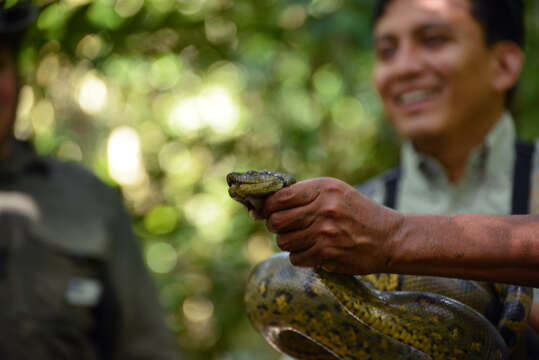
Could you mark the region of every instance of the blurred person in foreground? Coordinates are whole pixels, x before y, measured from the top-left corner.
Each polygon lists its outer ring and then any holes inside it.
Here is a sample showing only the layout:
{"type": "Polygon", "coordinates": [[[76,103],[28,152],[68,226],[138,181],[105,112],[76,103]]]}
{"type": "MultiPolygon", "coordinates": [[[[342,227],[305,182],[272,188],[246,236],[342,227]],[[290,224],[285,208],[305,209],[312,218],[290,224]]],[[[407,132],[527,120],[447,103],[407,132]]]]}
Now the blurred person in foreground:
{"type": "Polygon", "coordinates": [[[17,77],[16,56],[24,30],[32,23],[36,16],[36,10],[25,2],[0,11],[0,358],[13,360],[26,359],[132,359],[165,360],[179,359],[173,336],[166,327],[154,285],[145,267],[120,196],[81,167],[36,155],[29,144],[15,141],[11,133],[16,111],[19,82],[17,77]]]}
{"type": "MultiPolygon", "coordinates": [[[[286,188],[267,198],[259,217],[265,218],[269,230],[277,235],[277,243],[282,250],[289,251],[291,264],[307,267],[323,267],[330,271],[352,274],[384,273],[439,276],[498,282],[539,287],[539,217],[535,215],[502,216],[513,214],[527,214],[539,210],[539,183],[533,181],[539,174],[539,152],[536,145],[517,142],[512,116],[507,108],[524,64],[523,44],[524,40],[523,3],[518,0],[377,0],[374,17],[374,41],[376,57],[373,78],[389,119],[403,140],[400,166],[370,181],[356,189],[334,178],[320,178],[303,181],[286,188]],[[418,214],[460,214],[456,215],[422,215],[418,214]]],[[[539,302],[532,305],[529,324],[539,332],[539,302]]],[[[529,329],[529,346],[537,349],[537,335],[529,329]]]]}

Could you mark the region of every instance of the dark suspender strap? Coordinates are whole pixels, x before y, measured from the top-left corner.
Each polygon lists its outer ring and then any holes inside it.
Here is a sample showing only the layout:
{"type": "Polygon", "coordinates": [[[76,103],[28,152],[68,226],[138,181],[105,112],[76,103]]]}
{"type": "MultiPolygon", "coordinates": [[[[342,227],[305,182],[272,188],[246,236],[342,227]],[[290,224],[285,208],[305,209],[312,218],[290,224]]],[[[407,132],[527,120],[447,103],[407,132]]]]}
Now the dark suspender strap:
{"type": "Polygon", "coordinates": [[[398,190],[398,184],[400,179],[401,173],[401,168],[397,166],[397,168],[390,170],[388,174],[384,180],[385,190],[384,205],[392,209],[396,209],[396,202],[398,190]]]}
{"type": "MultiPolygon", "coordinates": [[[[512,214],[529,214],[529,202],[531,187],[531,182],[532,162],[534,157],[535,147],[533,144],[518,142],[515,143],[516,155],[513,177],[512,208],[512,214]]],[[[388,173],[384,180],[385,190],[384,205],[395,210],[398,190],[398,185],[401,175],[401,169],[398,167],[388,173]]]]}
{"type": "Polygon", "coordinates": [[[512,214],[529,214],[529,202],[531,187],[531,181],[532,163],[534,155],[535,147],[533,144],[522,143],[517,141],[515,144],[516,154],[513,177],[512,208],[512,214]]]}

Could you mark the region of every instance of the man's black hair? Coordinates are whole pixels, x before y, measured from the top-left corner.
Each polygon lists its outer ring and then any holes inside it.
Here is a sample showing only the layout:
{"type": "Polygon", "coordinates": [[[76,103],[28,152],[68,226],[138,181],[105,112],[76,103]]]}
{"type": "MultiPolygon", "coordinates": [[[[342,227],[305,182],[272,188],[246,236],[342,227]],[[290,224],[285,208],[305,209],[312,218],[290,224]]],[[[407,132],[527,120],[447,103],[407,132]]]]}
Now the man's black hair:
{"type": "MultiPolygon", "coordinates": [[[[525,39],[524,20],[524,7],[523,0],[469,0],[471,7],[472,15],[479,23],[483,30],[486,44],[489,46],[501,41],[511,41],[523,48],[525,39]]],[[[375,24],[384,13],[387,7],[393,0],[377,0],[373,14],[373,24],[375,24]]]]}

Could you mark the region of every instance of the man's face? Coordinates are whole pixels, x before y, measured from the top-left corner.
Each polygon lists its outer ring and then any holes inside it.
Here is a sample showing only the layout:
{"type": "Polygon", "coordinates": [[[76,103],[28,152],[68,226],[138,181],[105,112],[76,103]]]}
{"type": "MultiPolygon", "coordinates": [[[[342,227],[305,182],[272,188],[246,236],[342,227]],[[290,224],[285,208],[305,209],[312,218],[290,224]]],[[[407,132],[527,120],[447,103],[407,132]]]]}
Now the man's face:
{"type": "Polygon", "coordinates": [[[480,121],[503,105],[503,95],[492,87],[493,50],[486,46],[482,29],[471,13],[471,5],[469,0],[393,0],[375,26],[374,35],[376,58],[374,81],[389,116],[400,135],[411,140],[437,139],[441,136],[454,135],[471,130],[475,126],[484,126],[480,121]]]}
{"type": "Polygon", "coordinates": [[[15,62],[12,52],[8,47],[0,45],[0,145],[4,143],[8,136],[11,129],[11,126],[15,118],[15,114],[17,102],[17,76],[15,62]]]}

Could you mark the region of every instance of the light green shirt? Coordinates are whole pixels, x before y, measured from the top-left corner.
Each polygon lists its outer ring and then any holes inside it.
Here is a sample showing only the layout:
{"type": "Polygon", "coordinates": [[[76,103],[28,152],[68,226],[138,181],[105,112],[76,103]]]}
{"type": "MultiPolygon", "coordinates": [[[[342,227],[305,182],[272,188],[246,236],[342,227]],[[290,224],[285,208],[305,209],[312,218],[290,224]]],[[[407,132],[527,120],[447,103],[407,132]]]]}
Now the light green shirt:
{"type": "Polygon", "coordinates": [[[473,151],[469,160],[464,178],[457,184],[450,183],[442,165],[434,158],[417,152],[409,142],[404,143],[401,154],[402,177],[399,185],[400,187],[397,197],[397,207],[399,211],[406,213],[428,213],[432,214],[457,213],[510,214],[511,210],[513,173],[515,154],[514,142],[516,137],[513,122],[510,114],[506,112],[487,136],[483,145],[473,151]]]}

